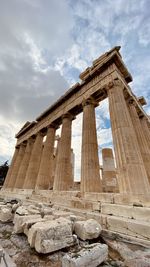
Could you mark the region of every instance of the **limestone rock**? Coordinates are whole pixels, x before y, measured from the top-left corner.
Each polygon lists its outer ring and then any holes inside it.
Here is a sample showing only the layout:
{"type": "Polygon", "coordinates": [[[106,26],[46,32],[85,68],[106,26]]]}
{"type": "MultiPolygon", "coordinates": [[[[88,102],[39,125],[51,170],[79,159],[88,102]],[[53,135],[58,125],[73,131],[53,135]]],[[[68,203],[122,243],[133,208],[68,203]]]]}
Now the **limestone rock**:
{"type": "Polygon", "coordinates": [[[16,213],[22,216],[32,214],[30,215],[34,214],[32,215],[36,214],[40,214],[40,208],[35,205],[25,205],[27,204],[20,206],[16,209],[16,213]]]}
{"type": "Polygon", "coordinates": [[[1,246],[0,244],[0,267],[6,267],[5,261],[7,264],[7,266],[16,267],[16,265],[12,260],[12,259],[8,254],[1,246]]]}
{"type": "Polygon", "coordinates": [[[64,218],[60,218],[58,219],[45,222],[39,223],[34,224],[29,231],[28,238],[29,243],[31,247],[35,247],[36,251],[40,253],[48,253],[59,250],[63,248],[71,246],[75,244],[75,240],[72,234],[72,225],[70,221],[64,218]]]}
{"type": "Polygon", "coordinates": [[[45,215],[52,215],[54,210],[55,209],[44,207],[40,209],[40,213],[43,218],[45,215]]]}
{"type": "Polygon", "coordinates": [[[29,213],[30,214],[40,214],[40,209],[34,205],[30,205],[30,207],[29,205],[27,209],[29,213]]]}
{"type": "Polygon", "coordinates": [[[95,243],[87,246],[79,251],[78,252],[69,254],[64,256],[62,260],[62,267],[85,267],[89,266],[92,267],[96,267],[107,259],[108,255],[108,246],[104,244],[95,243]]]}
{"type": "MultiPolygon", "coordinates": [[[[29,230],[32,226],[33,225],[38,222],[43,222],[47,221],[47,219],[39,217],[39,218],[34,217],[36,218],[31,218],[29,215],[28,217],[24,223],[22,224],[24,235],[25,233],[28,237],[28,234],[29,230]]],[[[49,220],[53,220],[53,216],[49,216],[49,220]]]]}
{"type": "Polygon", "coordinates": [[[12,221],[13,216],[10,208],[6,207],[1,208],[3,207],[1,207],[0,212],[0,221],[5,222],[12,221]]]}
{"type": "Polygon", "coordinates": [[[150,265],[150,259],[146,258],[148,259],[142,258],[144,259],[135,259],[129,260],[124,262],[124,265],[127,267],[149,267],[150,265]]]}
{"type": "Polygon", "coordinates": [[[88,240],[96,238],[99,236],[102,230],[102,228],[100,224],[95,220],[94,219],[90,219],[86,221],[79,221],[75,222],[74,227],[75,234],[81,239],[84,240],[88,240]]]}
{"type": "Polygon", "coordinates": [[[26,208],[28,207],[22,206],[21,206],[17,208],[16,213],[17,214],[21,216],[28,215],[29,213],[28,209],[26,208]]]}
{"type": "Polygon", "coordinates": [[[41,219],[41,216],[39,215],[28,215],[20,216],[17,214],[15,214],[13,222],[14,224],[14,233],[23,233],[24,231],[25,224],[28,220],[32,220],[32,224],[37,222],[37,221],[41,219]]]}
{"type": "Polygon", "coordinates": [[[16,212],[16,210],[20,207],[20,203],[15,203],[17,204],[13,204],[12,207],[12,211],[15,212],[16,212]]]}
{"type": "Polygon", "coordinates": [[[53,214],[55,218],[56,219],[60,217],[70,217],[68,216],[72,215],[72,213],[68,211],[56,210],[55,211],[54,209],[53,214]]]}

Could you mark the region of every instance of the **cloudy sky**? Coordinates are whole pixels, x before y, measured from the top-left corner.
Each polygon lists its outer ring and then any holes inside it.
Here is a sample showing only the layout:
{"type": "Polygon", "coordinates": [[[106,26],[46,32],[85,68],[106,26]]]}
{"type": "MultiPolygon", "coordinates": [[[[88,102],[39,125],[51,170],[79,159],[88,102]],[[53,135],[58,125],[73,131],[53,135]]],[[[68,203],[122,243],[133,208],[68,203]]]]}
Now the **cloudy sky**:
{"type": "MultiPolygon", "coordinates": [[[[114,46],[121,45],[121,52],[123,59],[132,75],[134,80],[131,85],[135,94],[140,95],[144,95],[149,104],[145,108],[148,113],[150,113],[150,13],[150,0],[53,0],[0,0],[0,164],[11,157],[15,143],[14,135],[27,120],[31,121],[37,117],[40,113],[50,105],[68,89],[73,84],[79,80],[79,74],[97,57],[114,46]]],[[[96,109],[99,146],[99,150],[103,147],[107,147],[111,146],[111,132],[110,128],[107,101],[105,101],[96,109]]],[[[80,151],[82,118],[81,114],[73,124],[73,133],[72,144],[76,153],[76,173],[79,173],[80,161],[80,151]]]]}

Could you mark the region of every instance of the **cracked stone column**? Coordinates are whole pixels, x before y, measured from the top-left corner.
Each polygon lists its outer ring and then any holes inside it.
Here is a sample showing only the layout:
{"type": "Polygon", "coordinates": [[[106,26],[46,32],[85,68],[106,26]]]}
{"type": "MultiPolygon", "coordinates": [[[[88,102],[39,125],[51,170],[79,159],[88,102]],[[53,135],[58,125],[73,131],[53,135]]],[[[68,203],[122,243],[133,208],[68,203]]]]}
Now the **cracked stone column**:
{"type": "Polygon", "coordinates": [[[34,140],[33,138],[29,138],[27,141],[27,144],[25,150],[24,156],[19,169],[17,177],[14,188],[18,188],[22,189],[23,187],[26,175],[26,174],[28,167],[30,159],[31,153],[33,146],[34,140]]]}
{"type": "Polygon", "coordinates": [[[54,184],[53,189],[56,191],[66,191],[70,189],[72,187],[73,183],[71,172],[71,138],[72,126],[72,122],[73,116],[69,114],[65,114],[63,117],[62,124],[61,137],[59,143],[58,149],[58,153],[56,159],[56,167],[55,171],[54,184]]]}
{"type": "Polygon", "coordinates": [[[102,183],[100,177],[100,170],[98,152],[98,145],[97,140],[96,125],[95,110],[95,106],[96,106],[94,101],[90,99],[87,100],[83,102],[83,115],[82,136],[82,141],[81,162],[81,192],[102,192],[102,183]]]}
{"type": "Polygon", "coordinates": [[[148,125],[148,119],[144,116],[140,118],[140,123],[141,121],[142,128],[144,132],[145,137],[147,141],[147,142],[150,150],[150,129],[148,125]]]}
{"type": "Polygon", "coordinates": [[[14,188],[18,173],[19,169],[21,165],[21,163],[23,159],[25,151],[26,145],[22,143],[19,148],[18,154],[16,160],[15,159],[14,164],[10,179],[9,183],[9,187],[12,188],[14,188]]]}
{"type": "Polygon", "coordinates": [[[102,175],[102,183],[104,188],[104,192],[118,192],[118,186],[116,174],[115,163],[112,149],[110,148],[103,148],[102,151],[103,168],[102,175]]]}
{"type": "Polygon", "coordinates": [[[52,188],[53,184],[53,158],[54,148],[55,136],[56,128],[54,125],[50,125],[48,129],[47,134],[46,140],[44,144],[44,147],[42,153],[40,165],[38,176],[36,184],[36,189],[47,189],[52,188]]]}
{"type": "Polygon", "coordinates": [[[108,93],[110,116],[112,129],[112,133],[114,145],[115,153],[117,168],[119,189],[120,193],[124,193],[143,194],[149,193],[150,188],[147,175],[143,161],[140,151],[130,115],[124,96],[123,89],[124,91],[124,86],[121,81],[117,80],[111,83],[108,87],[108,93]]]}
{"type": "Polygon", "coordinates": [[[10,188],[11,182],[11,175],[12,175],[15,164],[15,162],[17,158],[19,150],[19,147],[15,147],[15,151],[13,155],[13,156],[9,169],[6,177],[5,180],[3,187],[4,188],[10,188]]]}
{"type": "Polygon", "coordinates": [[[36,137],[32,150],[30,159],[26,175],[25,180],[23,187],[23,188],[28,189],[35,189],[36,182],[38,174],[40,163],[42,151],[43,145],[43,134],[40,132],[39,132],[36,137]]]}
{"type": "Polygon", "coordinates": [[[129,103],[129,108],[130,114],[134,128],[136,133],[136,138],[137,136],[138,143],[143,160],[144,164],[147,174],[149,181],[150,184],[150,151],[145,135],[143,130],[142,127],[138,114],[135,105],[135,103],[129,103]]]}

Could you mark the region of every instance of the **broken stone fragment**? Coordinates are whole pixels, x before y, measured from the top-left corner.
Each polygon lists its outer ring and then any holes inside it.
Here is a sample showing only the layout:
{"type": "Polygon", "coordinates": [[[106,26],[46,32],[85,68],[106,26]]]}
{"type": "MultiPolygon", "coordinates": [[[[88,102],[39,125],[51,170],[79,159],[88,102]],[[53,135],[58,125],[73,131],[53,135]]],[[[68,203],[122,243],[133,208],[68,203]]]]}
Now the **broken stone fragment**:
{"type": "MultiPolygon", "coordinates": [[[[47,221],[47,219],[39,217],[40,218],[31,218],[29,217],[31,216],[27,216],[30,218],[27,218],[27,219],[22,225],[24,234],[28,236],[29,230],[32,226],[33,225],[38,222],[43,222],[47,221]]],[[[53,216],[49,216],[49,220],[53,220],[53,216]]]]}
{"type": "Polygon", "coordinates": [[[35,247],[35,250],[40,253],[48,253],[56,251],[66,247],[69,247],[75,244],[77,242],[72,234],[72,225],[70,221],[64,218],[60,218],[58,219],[34,224],[30,229],[28,235],[28,241],[31,247],[35,247]]]}
{"type": "Polygon", "coordinates": [[[55,209],[44,207],[43,206],[40,210],[40,213],[43,218],[45,215],[52,215],[54,210],[55,209]]]}
{"type": "Polygon", "coordinates": [[[53,214],[55,218],[56,219],[62,217],[70,217],[68,216],[73,215],[71,212],[59,210],[55,210],[54,209],[53,214]]]}
{"type": "Polygon", "coordinates": [[[11,199],[7,199],[5,200],[5,204],[11,203],[9,204],[13,205],[14,204],[21,203],[21,201],[22,200],[13,198],[11,199]]]}
{"type": "Polygon", "coordinates": [[[150,267],[150,259],[142,258],[144,259],[132,259],[124,262],[124,266],[129,267],[150,267]]]}
{"type": "Polygon", "coordinates": [[[85,267],[89,266],[92,267],[96,267],[107,259],[108,255],[108,246],[104,244],[95,243],[95,244],[88,245],[86,246],[82,249],[76,252],[65,255],[62,260],[62,267],[85,267]]]}
{"type": "Polygon", "coordinates": [[[20,204],[21,203],[16,203],[18,204],[13,204],[12,207],[12,211],[15,212],[17,212],[15,211],[19,208],[20,204]]]}
{"type": "Polygon", "coordinates": [[[27,209],[30,215],[31,214],[40,214],[40,209],[34,205],[29,205],[27,208],[27,209]]]}
{"type": "Polygon", "coordinates": [[[22,216],[32,214],[30,215],[35,214],[40,214],[40,208],[39,208],[34,205],[28,205],[30,206],[25,205],[24,206],[20,206],[16,209],[16,213],[22,216]]]}
{"type": "Polygon", "coordinates": [[[21,206],[17,208],[16,213],[17,214],[21,216],[28,215],[29,213],[27,207],[21,206]]]}
{"type": "Polygon", "coordinates": [[[5,222],[12,221],[13,217],[11,210],[11,209],[6,206],[7,207],[1,207],[0,212],[0,221],[5,222]]]}
{"type": "Polygon", "coordinates": [[[14,224],[14,233],[23,233],[24,231],[25,224],[28,220],[32,220],[33,223],[35,223],[42,218],[41,217],[40,215],[27,215],[21,216],[17,214],[15,214],[13,222],[14,224]]]}
{"type": "Polygon", "coordinates": [[[79,221],[75,222],[74,227],[75,234],[81,239],[84,240],[88,240],[93,239],[99,237],[100,233],[101,233],[102,229],[101,225],[95,220],[93,219],[88,219],[90,220],[83,221],[79,221]]]}

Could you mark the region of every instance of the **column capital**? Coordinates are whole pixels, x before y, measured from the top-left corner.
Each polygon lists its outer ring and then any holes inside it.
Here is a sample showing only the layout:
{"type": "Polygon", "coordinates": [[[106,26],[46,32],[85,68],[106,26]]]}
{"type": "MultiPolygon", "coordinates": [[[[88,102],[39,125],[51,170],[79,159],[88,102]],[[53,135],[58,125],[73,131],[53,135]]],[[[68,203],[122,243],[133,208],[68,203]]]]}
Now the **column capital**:
{"type": "Polygon", "coordinates": [[[44,131],[43,133],[41,129],[39,132],[37,132],[35,136],[37,137],[39,135],[43,137],[45,136],[45,135],[44,131]]]}
{"type": "Polygon", "coordinates": [[[21,143],[20,146],[21,147],[25,147],[27,143],[27,141],[25,141],[21,143]]]}
{"type": "Polygon", "coordinates": [[[58,129],[59,127],[59,125],[55,123],[52,123],[47,126],[47,130],[50,128],[58,129]]]}
{"type": "Polygon", "coordinates": [[[93,98],[91,97],[87,99],[84,99],[82,102],[82,107],[89,105],[94,105],[92,106],[96,107],[100,104],[93,98]]]}
{"type": "Polygon", "coordinates": [[[123,89],[124,89],[124,85],[121,80],[117,79],[113,80],[107,84],[105,88],[107,92],[114,87],[117,86],[123,89]]]}
{"type": "Polygon", "coordinates": [[[71,119],[69,120],[74,120],[75,118],[75,116],[68,112],[62,115],[62,120],[66,118],[71,119]]]}
{"type": "Polygon", "coordinates": [[[32,136],[27,139],[27,143],[31,143],[30,144],[34,142],[35,140],[35,136],[32,136]]]}
{"type": "Polygon", "coordinates": [[[129,105],[133,105],[135,108],[137,105],[134,99],[130,96],[127,100],[126,100],[129,105]]]}

